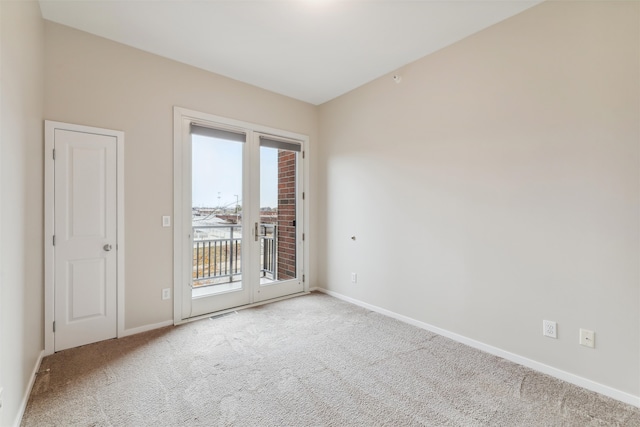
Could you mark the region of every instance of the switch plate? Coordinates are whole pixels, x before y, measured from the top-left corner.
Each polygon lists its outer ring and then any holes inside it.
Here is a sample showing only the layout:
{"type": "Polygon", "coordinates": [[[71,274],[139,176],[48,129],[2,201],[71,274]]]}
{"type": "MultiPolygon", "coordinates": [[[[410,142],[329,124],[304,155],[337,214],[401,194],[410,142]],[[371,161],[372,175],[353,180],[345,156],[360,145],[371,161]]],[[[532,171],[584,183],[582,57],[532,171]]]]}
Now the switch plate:
{"type": "Polygon", "coordinates": [[[351,283],[357,283],[357,273],[353,273],[352,271],[351,276],[351,283]]]}
{"type": "Polygon", "coordinates": [[[162,300],[167,300],[171,298],[171,295],[170,288],[166,288],[162,290],[162,300]]]}
{"type": "Polygon", "coordinates": [[[543,335],[548,337],[557,339],[557,324],[555,321],[543,320],[543,335]]]}
{"type": "Polygon", "coordinates": [[[595,346],[595,335],[594,331],[592,331],[584,329],[580,329],[579,342],[582,345],[590,348],[594,348],[595,346]]]}
{"type": "Polygon", "coordinates": [[[170,227],[171,225],[171,217],[169,216],[163,216],[162,219],[162,226],[165,227],[170,227]]]}

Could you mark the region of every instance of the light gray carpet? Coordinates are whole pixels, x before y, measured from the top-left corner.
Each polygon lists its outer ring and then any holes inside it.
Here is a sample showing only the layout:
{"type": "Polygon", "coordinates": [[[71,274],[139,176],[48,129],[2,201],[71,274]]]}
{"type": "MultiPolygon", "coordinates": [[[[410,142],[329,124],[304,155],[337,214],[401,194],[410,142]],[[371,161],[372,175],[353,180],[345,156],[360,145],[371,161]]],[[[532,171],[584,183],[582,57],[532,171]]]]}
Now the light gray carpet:
{"type": "Polygon", "coordinates": [[[169,327],[121,339],[103,342],[61,352],[44,359],[23,419],[23,426],[415,426],[588,426],[617,425],[640,426],[640,411],[636,408],[579,388],[434,334],[321,294],[312,294],[177,327],[169,327]]]}

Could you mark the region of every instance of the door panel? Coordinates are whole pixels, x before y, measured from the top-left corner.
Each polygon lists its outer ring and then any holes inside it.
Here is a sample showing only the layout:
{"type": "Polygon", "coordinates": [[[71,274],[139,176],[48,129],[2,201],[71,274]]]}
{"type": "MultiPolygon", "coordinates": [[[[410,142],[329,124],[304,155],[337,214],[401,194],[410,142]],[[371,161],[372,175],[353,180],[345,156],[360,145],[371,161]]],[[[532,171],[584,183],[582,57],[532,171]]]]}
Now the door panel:
{"type": "Polygon", "coordinates": [[[87,259],[75,261],[69,261],[68,284],[67,295],[69,296],[68,317],[67,322],[71,323],[97,317],[104,317],[106,313],[107,288],[106,277],[106,263],[104,258],[98,258],[96,259],[87,259]]]}
{"type": "Polygon", "coordinates": [[[260,174],[260,248],[259,283],[256,287],[254,301],[260,301],[303,291],[303,285],[300,275],[300,268],[298,252],[301,247],[301,223],[298,217],[299,199],[299,170],[298,166],[301,147],[299,143],[267,136],[259,136],[260,174]]]}
{"type": "Polygon", "coordinates": [[[55,129],[54,144],[56,154],[54,178],[55,204],[54,211],[55,249],[55,351],[116,337],[117,331],[116,292],[117,261],[116,256],[116,214],[117,210],[116,189],[116,158],[117,142],[115,137],[81,132],[55,129]]]}
{"type": "Polygon", "coordinates": [[[106,183],[106,169],[107,156],[106,147],[96,147],[84,148],[75,146],[69,148],[69,181],[68,197],[69,201],[68,216],[68,237],[70,241],[91,238],[106,238],[107,228],[105,215],[106,211],[105,203],[106,203],[104,190],[106,183]]]}
{"type": "Polygon", "coordinates": [[[245,193],[248,183],[246,177],[247,147],[246,134],[196,125],[191,125],[191,241],[190,247],[192,260],[190,285],[186,298],[189,303],[189,318],[250,303],[251,294],[244,268],[248,254],[245,242],[246,227],[243,226],[245,193]]]}

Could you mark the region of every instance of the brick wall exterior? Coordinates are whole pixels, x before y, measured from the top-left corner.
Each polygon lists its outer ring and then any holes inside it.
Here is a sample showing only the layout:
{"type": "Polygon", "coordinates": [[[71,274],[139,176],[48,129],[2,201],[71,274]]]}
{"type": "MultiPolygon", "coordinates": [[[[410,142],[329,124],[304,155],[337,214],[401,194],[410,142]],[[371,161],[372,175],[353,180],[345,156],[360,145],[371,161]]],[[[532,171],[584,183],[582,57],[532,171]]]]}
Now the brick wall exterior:
{"type": "Polygon", "coordinates": [[[282,150],[278,150],[278,197],[277,220],[277,270],[278,280],[282,280],[291,279],[296,277],[296,226],[293,224],[296,219],[296,156],[297,152],[282,150]]]}

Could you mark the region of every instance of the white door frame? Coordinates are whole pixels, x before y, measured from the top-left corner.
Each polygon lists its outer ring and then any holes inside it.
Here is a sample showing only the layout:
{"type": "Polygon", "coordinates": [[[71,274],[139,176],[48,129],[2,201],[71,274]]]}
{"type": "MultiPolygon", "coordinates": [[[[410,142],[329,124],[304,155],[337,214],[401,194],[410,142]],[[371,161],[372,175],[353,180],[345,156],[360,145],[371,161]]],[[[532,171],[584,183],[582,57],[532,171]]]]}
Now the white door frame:
{"type": "Polygon", "coordinates": [[[54,354],[54,336],[53,326],[55,310],[54,291],[55,281],[53,236],[54,232],[54,202],[55,198],[54,183],[55,162],[53,158],[54,140],[55,129],[74,131],[115,137],[117,141],[116,168],[117,216],[116,220],[117,234],[117,272],[116,276],[117,286],[117,337],[123,336],[124,330],[124,265],[124,161],[124,132],[86,126],[45,120],[45,138],[44,185],[45,189],[44,208],[44,280],[45,288],[44,311],[44,321],[45,355],[54,354]]]}
{"type": "MultiPolygon", "coordinates": [[[[174,302],[174,324],[176,325],[209,316],[206,315],[189,318],[183,318],[183,286],[189,272],[184,256],[186,249],[187,239],[191,226],[191,218],[185,218],[184,211],[186,193],[184,180],[185,173],[190,174],[190,159],[184,159],[184,143],[189,134],[189,129],[185,129],[184,123],[191,121],[221,124],[223,128],[227,127],[243,129],[248,132],[248,141],[254,132],[279,136],[301,141],[303,152],[308,152],[309,136],[292,132],[191,110],[182,107],[174,106],[174,243],[174,286],[173,290],[174,302]]],[[[304,239],[303,244],[303,251],[302,266],[303,292],[309,292],[309,280],[305,280],[309,263],[309,239],[304,239]]],[[[305,195],[309,194],[308,164],[310,156],[302,156],[301,167],[303,186],[301,190],[305,195]]],[[[302,232],[309,237],[309,216],[308,202],[309,196],[301,200],[300,208],[303,212],[302,225],[302,232]]],[[[264,302],[246,305],[246,307],[266,303],[264,302]]],[[[258,159],[251,159],[254,163],[258,159]]]]}

